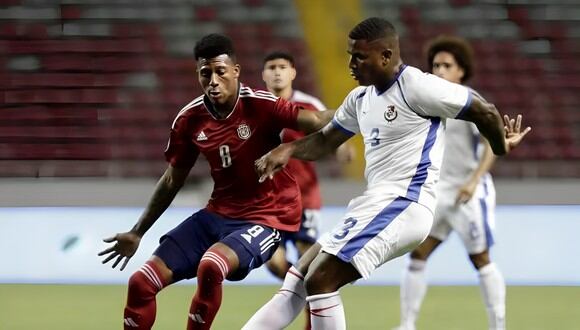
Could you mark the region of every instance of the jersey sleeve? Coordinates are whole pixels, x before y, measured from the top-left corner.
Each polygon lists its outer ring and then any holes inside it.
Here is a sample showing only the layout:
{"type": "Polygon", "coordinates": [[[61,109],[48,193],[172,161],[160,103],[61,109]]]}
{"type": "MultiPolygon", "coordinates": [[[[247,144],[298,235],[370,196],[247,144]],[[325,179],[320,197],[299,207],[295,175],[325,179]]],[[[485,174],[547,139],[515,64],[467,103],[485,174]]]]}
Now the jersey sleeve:
{"type": "Polygon", "coordinates": [[[298,115],[300,107],[288,101],[281,98],[278,98],[274,105],[272,114],[274,118],[273,122],[277,126],[281,128],[288,128],[296,130],[298,129],[298,115]]]}
{"type": "Polygon", "coordinates": [[[168,163],[170,163],[173,167],[182,168],[192,167],[195,163],[199,155],[199,149],[192,143],[187,131],[187,122],[185,117],[181,117],[176,119],[170,132],[170,136],[167,147],[165,151],[165,157],[168,163]]]}
{"type": "Polygon", "coordinates": [[[365,94],[366,88],[364,87],[358,87],[349,93],[345,99],[342,104],[337,110],[331,123],[335,127],[342,131],[348,135],[354,135],[360,131],[357,115],[356,108],[356,104],[357,100],[365,94]]]}
{"type": "Polygon", "coordinates": [[[405,79],[404,83],[402,87],[403,94],[411,108],[420,115],[432,117],[453,118],[460,118],[464,111],[469,108],[472,99],[472,95],[469,89],[464,86],[447,81],[434,75],[421,72],[413,73],[410,79],[405,79]]]}

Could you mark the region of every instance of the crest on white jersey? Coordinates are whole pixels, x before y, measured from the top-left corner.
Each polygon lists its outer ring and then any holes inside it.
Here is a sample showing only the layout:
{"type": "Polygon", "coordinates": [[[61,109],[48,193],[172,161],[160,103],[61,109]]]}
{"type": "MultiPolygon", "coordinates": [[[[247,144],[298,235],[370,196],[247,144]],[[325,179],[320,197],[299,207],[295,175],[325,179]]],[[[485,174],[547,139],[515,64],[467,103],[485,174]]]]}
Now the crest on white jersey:
{"type": "Polygon", "coordinates": [[[198,134],[197,139],[197,141],[203,141],[208,140],[208,139],[204,132],[202,131],[198,134]]]}
{"type": "Polygon", "coordinates": [[[251,134],[251,130],[250,130],[249,126],[244,123],[238,126],[237,131],[239,138],[245,140],[249,138],[251,134]]]}
{"type": "Polygon", "coordinates": [[[394,105],[390,105],[386,107],[388,108],[387,109],[384,113],[384,117],[388,122],[392,122],[393,121],[397,118],[398,114],[396,109],[394,105]]]}

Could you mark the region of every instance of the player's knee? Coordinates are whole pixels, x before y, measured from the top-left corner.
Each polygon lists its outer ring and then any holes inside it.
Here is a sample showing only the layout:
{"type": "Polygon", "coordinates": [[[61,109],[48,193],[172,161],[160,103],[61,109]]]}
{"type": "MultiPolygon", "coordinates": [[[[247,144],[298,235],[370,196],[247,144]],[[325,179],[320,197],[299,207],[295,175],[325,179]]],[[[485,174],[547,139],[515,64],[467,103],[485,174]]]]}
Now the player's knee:
{"type": "Polygon", "coordinates": [[[227,277],[229,267],[228,264],[227,259],[222,257],[215,254],[210,254],[206,253],[201,260],[198,267],[197,273],[197,277],[202,280],[211,282],[220,283],[227,277]]]}
{"type": "Polygon", "coordinates": [[[152,276],[141,269],[131,275],[129,279],[128,286],[128,292],[129,296],[135,297],[139,297],[143,299],[147,299],[155,296],[162,288],[161,284],[156,282],[152,276]]]}
{"type": "Polygon", "coordinates": [[[309,271],[306,275],[304,281],[305,288],[308,295],[313,295],[333,292],[337,290],[336,285],[329,279],[333,278],[331,277],[325,272],[321,270],[319,271],[309,271]]]}
{"type": "Polygon", "coordinates": [[[476,269],[480,269],[490,263],[489,253],[487,251],[481,252],[483,253],[469,255],[470,260],[475,268],[476,269]]]}
{"type": "Polygon", "coordinates": [[[425,261],[428,259],[429,255],[430,254],[423,250],[418,248],[414,250],[413,250],[410,255],[411,259],[425,261]]]}

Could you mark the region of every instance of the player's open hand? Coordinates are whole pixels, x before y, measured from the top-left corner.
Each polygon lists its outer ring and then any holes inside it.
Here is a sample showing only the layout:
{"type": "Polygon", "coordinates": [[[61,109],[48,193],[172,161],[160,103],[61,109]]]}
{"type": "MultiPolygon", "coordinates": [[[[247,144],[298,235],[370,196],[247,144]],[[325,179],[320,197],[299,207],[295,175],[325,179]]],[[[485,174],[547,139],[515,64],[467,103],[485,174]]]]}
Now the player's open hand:
{"type": "Polygon", "coordinates": [[[527,133],[531,132],[531,127],[527,127],[522,131],[521,126],[522,128],[522,115],[518,115],[515,119],[510,119],[509,115],[504,115],[504,123],[506,150],[506,152],[510,152],[513,148],[517,147],[527,133]]]}
{"type": "Polygon", "coordinates": [[[133,232],[127,232],[125,233],[119,233],[112,237],[103,239],[104,242],[109,243],[114,243],[114,245],[98,253],[99,256],[103,256],[107,255],[105,259],[101,262],[104,264],[108,263],[112,259],[117,258],[112,265],[112,268],[115,268],[122,260],[123,262],[119,270],[123,271],[127,264],[136,251],[139,245],[141,237],[133,232]]]}
{"type": "Polygon", "coordinates": [[[290,158],[292,151],[288,144],[282,144],[255,161],[255,167],[259,177],[259,182],[264,182],[267,178],[272,179],[274,174],[275,173],[283,168],[288,162],[290,158]]]}
{"type": "Polygon", "coordinates": [[[473,196],[477,187],[477,185],[478,181],[474,181],[470,180],[467,182],[459,188],[456,198],[455,202],[455,206],[458,207],[459,205],[467,203],[473,196]]]}

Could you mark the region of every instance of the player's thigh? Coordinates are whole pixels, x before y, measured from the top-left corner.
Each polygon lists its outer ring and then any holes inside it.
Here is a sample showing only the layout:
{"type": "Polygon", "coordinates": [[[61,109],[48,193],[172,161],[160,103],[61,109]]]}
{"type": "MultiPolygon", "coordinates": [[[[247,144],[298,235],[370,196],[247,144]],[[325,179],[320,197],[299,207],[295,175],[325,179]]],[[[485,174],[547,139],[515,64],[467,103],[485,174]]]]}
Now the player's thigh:
{"type": "Polygon", "coordinates": [[[487,210],[483,209],[486,207],[480,198],[475,197],[466,203],[459,206],[457,212],[455,212],[450,220],[453,230],[456,231],[463,243],[469,255],[482,253],[484,251],[488,250],[493,243],[493,237],[488,223],[486,217],[487,210]]]}
{"type": "Polygon", "coordinates": [[[229,274],[228,279],[233,281],[240,280],[246,277],[252,269],[259,267],[270,259],[280,244],[281,236],[279,231],[270,227],[252,223],[244,222],[239,224],[236,229],[231,231],[219,241],[232,249],[237,255],[239,262],[238,268],[229,274]]]}
{"type": "Polygon", "coordinates": [[[421,243],[428,236],[433,220],[433,215],[426,207],[402,197],[385,198],[379,203],[372,199],[354,208],[349,209],[342,224],[336,227],[330,232],[324,235],[319,241],[323,251],[333,255],[345,262],[353,264],[363,278],[368,278],[373,270],[388,261],[410,251],[421,243]]]}
{"type": "Polygon", "coordinates": [[[442,241],[434,237],[428,236],[423,242],[412,251],[410,255],[412,259],[416,259],[426,261],[432,253],[442,242],[442,241]]]}
{"type": "Polygon", "coordinates": [[[205,251],[217,241],[216,230],[211,223],[216,220],[212,216],[203,210],[201,210],[185,220],[166,234],[160,238],[160,243],[153,255],[161,259],[167,268],[171,270],[174,282],[195,277],[196,275],[199,262],[205,251]]]}
{"type": "Polygon", "coordinates": [[[341,260],[335,256],[324,252],[318,254],[311,264],[305,278],[305,286],[308,294],[311,295],[324,293],[328,293],[336,291],[343,286],[360,278],[361,276],[357,269],[350,263],[341,260]]]}
{"type": "Polygon", "coordinates": [[[452,231],[452,227],[449,221],[450,216],[455,212],[455,208],[452,201],[447,199],[442,198],[438,201],[435,212],[434,217],[433,224],[430,231],[429,236],[436,239],[440,241],[446,241],[452,231]]]}

